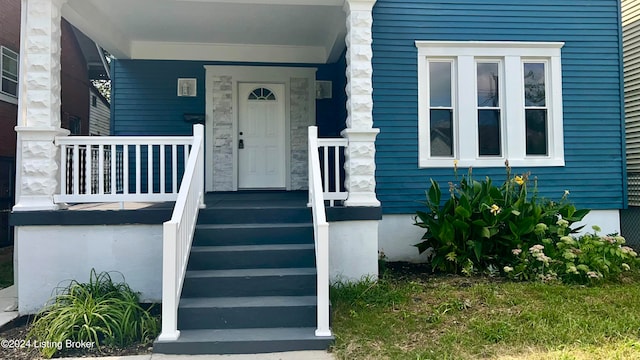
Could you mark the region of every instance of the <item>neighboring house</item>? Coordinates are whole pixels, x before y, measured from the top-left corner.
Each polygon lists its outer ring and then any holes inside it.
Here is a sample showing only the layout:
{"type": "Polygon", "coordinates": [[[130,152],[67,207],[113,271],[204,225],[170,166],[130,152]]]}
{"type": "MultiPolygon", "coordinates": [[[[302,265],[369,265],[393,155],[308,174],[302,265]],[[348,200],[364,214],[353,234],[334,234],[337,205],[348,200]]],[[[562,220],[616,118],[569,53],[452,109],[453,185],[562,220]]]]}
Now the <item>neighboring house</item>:
{"type": "Polygon", "coordinates": [[[24,116],[20,127],[19,190],[12,217],[20,250],[16,256],[19,311],[35,313],[61,280],[87,278],[90,269],[119,270],[145,301],[163,301],[163,330],[154,350],[162,352],[253,352],[325,347],[332,337],[328,325],[327,278],[351,280],[377,275],[378,250],[390,260],[425,261],[413,246],[423,236],[412,220],[431,178],[445,184],[453,178],[454,159],[460,168],[473,167],[474,176],[503,179],[507,159],[516,173],[531,171],[543,196],[558,199],[567,189],[576,205],[593,209],[586,222],[600,225],[605,233],[620,231],[619,210],[626,207],[626,173],[624,141],[620,12],[618,0],[561,1],[323,0],[224,0],[165,2],[25,0],[26,42],[38,44],[25,50],[21,78],[37,80],[22,82],[24,116]],[[111,133],[121,137],[72,139],[60,128],[57,29],[61,15],[116,58],[112,63],[111,133]],[[118,211],[63,210],[67,203],[149,201],[176,201],[175,209],[126,204],[118,211]],[[309,196],[314,226],[302,192],[324,181],[324,196],[334,206],[327,207],[329,249],[325,248],[323,214],[318,197],[309,196]],[[207,192],[205,209],[200,210],[192,250],[190,225],[197,215],[201,189],[207,192]],[[321,138],[318,144],[306,128],[317,124],[321,138]],[[185,173],[180,195],[176,184],[185,173]]]}
{"type": "MultiPolygon", "coordinates": [[[[0,42],[1,56],[0,63],[2,71],[2,84],[0,90],[0,246],[10,244],[12,236],[9,231],[8,222],[8,212],[13,205],[15,185],[14,186],[15,172],[16,134],[13,128],[17,125],[18,111],[18,71],[19,65],[21,4],[20,0],[0,0],[0,42]]],[[[70,129],[73,134],[84,135],[89,133],[89,92],[91,88],[89,75],[98,78],[104,78],[105,66],[101,64],[103,71],[87,72],[92,66],[83,53],[98,53],[95,43],[87,39],[91,46],[87,45],[88,51],[81,47],[76,35],[77,31],[68,22],[64,21],[60,24],[62,28],[61,43],[61,126],[66,129],[70,129]]]]}
{"type": "Polygon", "coordinates": [[[105,136],[110,134],[110,103],[93,84],[90,88],[90,101],[89,124],[89,134],[97,136],[105,136]]]}

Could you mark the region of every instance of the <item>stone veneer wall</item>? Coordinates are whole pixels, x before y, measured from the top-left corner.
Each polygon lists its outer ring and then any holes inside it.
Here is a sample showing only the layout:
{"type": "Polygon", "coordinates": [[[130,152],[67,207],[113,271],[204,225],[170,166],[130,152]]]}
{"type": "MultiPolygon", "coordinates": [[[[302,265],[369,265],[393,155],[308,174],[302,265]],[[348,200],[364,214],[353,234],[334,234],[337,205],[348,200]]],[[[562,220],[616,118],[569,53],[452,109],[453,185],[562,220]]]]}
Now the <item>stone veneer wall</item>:
{"type": "Polygon", "coordinates": [[[291,180],[291,190],[302,190],[308,188],[308,152],[307,147],[308,139],[307,130],[308,126],[312,125],[309,115],[309,80],[306,78],[290,78],[290,105],[291,109],[290,118],[290,146],[291,168],[290,172],[291,180]]]}
{"type": "Polygon", "coordinates": [[[229,191],[233,190],[233,106],[233,89],[231,76],[215,76],[212,83],[213,89],[213,158],[208,165],[214,167],[213,174],[213,187],[214,191],[229,191]]]}

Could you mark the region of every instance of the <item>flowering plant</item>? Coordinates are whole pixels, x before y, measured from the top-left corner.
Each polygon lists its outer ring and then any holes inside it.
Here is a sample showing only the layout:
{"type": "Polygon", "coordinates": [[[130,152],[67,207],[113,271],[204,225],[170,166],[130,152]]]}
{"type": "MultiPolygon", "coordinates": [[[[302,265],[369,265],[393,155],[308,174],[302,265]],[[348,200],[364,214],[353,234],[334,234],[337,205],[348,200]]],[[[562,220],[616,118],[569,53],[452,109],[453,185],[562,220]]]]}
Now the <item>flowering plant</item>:
{"type": "Polygon", "coordinates": [[[563,219],[558,219],[555,228],[551,229],[544,224],[536,225],[536,234],[540,242],[527,249],[516,248],[512,250],[516,258],[512,263],[503,267],[503,271],[511,278],[521,280],[558,281],[569,283],[590,283],[617,277],[624,272],[637,268],[640,263],[637,254],[632,248],[625,246],[625,238],[615,235],[599,236],[600,228],[593,225],[594,232],[577,237],[569,236],[569,222],[563,219]]]}
{"type": "MultiPolygon", "coordinates": [[[[468,274],[475,271],[509,266],[517,256],[511,250],[528,248],[536,243],[538,238],[535,232],[537,224],[545,225],[553,231],[557,228],[556,220],[561,218],[567,221],[568,226],[582,219],[590,210],[578,210],[567,201],[568,192],[557,202],[539,199],[537,195],[537,181],[535,180],[532,194],[528,193],[529,173],[512,176],[510,165],[506,162],[506,181],[500,186],[494,185],[492,180],[488,177],[481,181],[473,179],[472,169],[457,183],[449,182],[450,197],[443,203],[441,190],[438,183],[432,179],[430,187],[426,194],[427,211],[416,211],[415,225],[427,229],[421,242],[415,245],[421,253],[428,250],[433,270],[468,274]]],[[[454,161],[454,176],[458,182],[457,166],[454,161]]]]}

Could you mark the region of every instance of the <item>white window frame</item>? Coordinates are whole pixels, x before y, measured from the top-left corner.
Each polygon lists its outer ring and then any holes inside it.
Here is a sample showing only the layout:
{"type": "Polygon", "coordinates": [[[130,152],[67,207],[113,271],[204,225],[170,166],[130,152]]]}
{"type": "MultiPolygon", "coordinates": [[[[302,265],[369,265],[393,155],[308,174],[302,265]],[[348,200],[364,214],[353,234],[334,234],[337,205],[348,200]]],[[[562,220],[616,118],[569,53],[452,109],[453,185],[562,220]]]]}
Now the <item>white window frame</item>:
{"type": "Polygon", "coordinates": [[[419,168],[453,167],[453,160],[458,160],[458,167],[501,167],[507,159],[511,166],[531,167],[544,166],[564,166],[564,150],[562,94],[561,55],[562,42],[471,42],[415,41],[418,52],[418,120],[419,168]],[[450,157],[434,157],[430,155],[429,87],[427,61],[441,58],[454,59],[454,73],[452,87],[456,92],[454,101],[457,110],[454,114],[454,155],[450,157]],[[501,124],[502,156],[479,156],[477,119],[476,64],[485,60],[490,61],[499,60],[501,68],[501,124]],[[547,109],[548,155],[527,155],[524,98],[524,62],[544,62],[548,65],[545,70],[547,93],[547,109]]]}
{"type": "MultiPolygon", "coordinates": [[[[19,86],[19,82],[11,79],[6,79],[10,81],[16,82],[17,90],[15,95],[13,94],[2,91],[1,81],[6,78],[2,69],[3,55],[4,52],[8,52],[11,55],[15,55],[17,63],[18,63],[18,67],[20,66],[19,62],[20,62],[19,54],[16,52],[4,46],[0,46],[0,101],[8,102],[13,104],[17,104],[18,102],[19,86]]],[[[17,76],[19,76],[19,68],[18,68],[18,72],[17,76]]]]}

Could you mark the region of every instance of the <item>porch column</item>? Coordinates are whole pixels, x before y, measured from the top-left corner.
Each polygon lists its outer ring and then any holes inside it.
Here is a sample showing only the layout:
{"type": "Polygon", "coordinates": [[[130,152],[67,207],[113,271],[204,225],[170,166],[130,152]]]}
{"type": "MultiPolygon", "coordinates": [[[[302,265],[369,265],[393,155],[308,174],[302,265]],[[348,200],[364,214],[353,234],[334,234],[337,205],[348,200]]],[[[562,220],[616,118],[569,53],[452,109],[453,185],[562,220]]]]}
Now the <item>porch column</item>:
{"type": "Polygon", "coordinates": [[[347,14],[346,57],[347,66],[346,73],[347,79],[346,92],[348,100],[346,105],[347,109],[346,128],[341,135],[349,140],[349,145],[345,153],[345,186],[349,194],[344,206],[380,206],[375,191],[375,139],[380,129],[373,129],[372,70],[372,25],[373,21],[372,10],[376,0],[346,0],[344,9],[347,14]]]}
{"type": "Polygon", "coordinates": [[[44,210],[55,210],[60,207],[53,202],[53,196],[59,189],[59,148],[53,144],[56,135],[66,135],[70,132],[60,128],[61,84],[60,80],[61,62],[61,7],[66,0],[22,0],[21,39],[20,50],[18,124],[15,128],[17,135],[16,164],[16,204],[12,210],[17,211],[44,210]]]}

